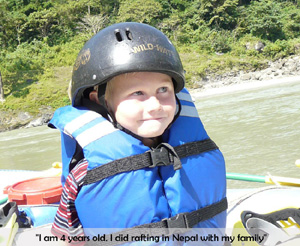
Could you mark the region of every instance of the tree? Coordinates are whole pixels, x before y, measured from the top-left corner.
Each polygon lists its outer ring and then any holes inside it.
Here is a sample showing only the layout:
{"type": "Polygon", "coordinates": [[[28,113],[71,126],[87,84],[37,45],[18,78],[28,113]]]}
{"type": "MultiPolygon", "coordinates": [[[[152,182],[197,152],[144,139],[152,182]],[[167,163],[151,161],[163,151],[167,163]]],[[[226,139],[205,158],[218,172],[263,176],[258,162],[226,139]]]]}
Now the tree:
{"type": "Polygon", "coordinates": [[[295,8],[295,5],[293,4],[289,4],[291,5],[287,6],[284,8],[283,9],[284,16],[282,20],[283,26],[283,30],[284,34],[287,39],[296,38],[300,36],[300,13],[299,9],[295,8]]]}
{"type": "Polygon", "coordinates": [[[90,33],[94,35],[98,32],[103,28],[104,28],[106,23],[107,23],[108,18],[105,16],[101,14],[97,15],[93,15],[87,14],[87,15],[83,17],[81,22],[79,22],[80,28],[89,34],[91,34],[90,33]]]}
{"type": "Polygon", "coordinates": [[[2,80],[1,71],[0,72],[0,101],[4,101],[5,100],[4,97],[4,93],[2,80]]]}
{"type": "Polygon", "coordinates": [[[7,6],[8,3],[5,1],[0,0],[0,48],[4,49],[2,48],[13,47],[15,43],[16,44],[15,40],[16,38],[14,35],[14,29],[13,24],[14,22],[11,17],[11,12],[8,11],[7,6]]]}
{"type": "Polygon", "coordinates": [[[199,13],[202,18],[207,22],[209,26],[226,29],[231,29],[235,26],[237,13],[238,0],[221,0],[223,1],[215,0],[200,0],[200,6],[199,13]]]}
{"type": "Polygon", "coordinates": [[[13,22],[15,27],[18,44],[19,46],[21,43],[22,39],[24,32],[24,31],[26,27],[25,22],[26,24],[26,18],[25,14],[18,12],[13,12],[9,15],[11,15],[11,19],[13,19],[13,22]]]}
{"type": "Polygon", "coordinates": [[[160,11],[162,11],[162,7],[159,2],[158,2],[154,0],[136,0],[128,1],[125,0],[121,1],[119,10],[118,15],[118,21],[133,21],[142,23],[153,24],[155,18],[159,15],[160,11]]]}
{"type": "Polygon", "coordinates": [[[282,39],[284,38],[282,18],[282,4],[275,1],[267,0],[262,0],[260,1],[252,1],[249,7],[245,8],[243,14],[244,24],[244,28],[248,30],[252,35],[258,37],[272,41],[276,41],[278,39],[282,39]]]}
{"type": "Polygon", "coordinates": [[[39,33],[39,37],[43,38],[48,37],[48,35],[51,29],[52,28],[58,25],[57,18],[57,12],[52,8],[50,9],[45,9],[41,11],[37,11],[32,13],[28,16],[28,24],[30,28],[29,30],[33,32],[37,32],[39,33]]]}
{"type": "Polygon", "coordinates": [[[178,41],[178,33],[182,26],[181,24],[182,20],[179,15],[179,12],[176,10],[174,10],[172,14],[168,17],[170,18],[165,18],[163,22],[161,22],[158,26],[162,31],[170,37],[172,37],[174,41],[178,41]]]}

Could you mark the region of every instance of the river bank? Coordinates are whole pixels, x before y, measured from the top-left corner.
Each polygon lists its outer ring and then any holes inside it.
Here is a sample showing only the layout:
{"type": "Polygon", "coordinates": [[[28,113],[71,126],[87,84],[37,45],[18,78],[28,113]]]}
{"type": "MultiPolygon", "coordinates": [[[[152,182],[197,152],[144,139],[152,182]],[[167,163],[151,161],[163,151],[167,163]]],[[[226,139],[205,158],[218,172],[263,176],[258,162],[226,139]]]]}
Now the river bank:
{"type": "MultiPolygon", "coordinates": [[[[268,68],[263,70],[247,72],[246,71],[232,72],[220,75],[211,74],[194,84],[194,88],[190,89],[191,94],[193,98],[206,97],[220,94],[236,92],[245,90],[249,90],[272,85],[300,81],[300,56],[292,56],[292,57],[281,59],[274,62],[270,62],[268,68]]],[[[21,128],[35,127],[47,124],[52,117],[54,109],[50,107],[44,107],[39,109],[39,114],[35,117],[26,112],[1,112],[0,117],[0,132],[21,128]]]]}
{"type": "Polygon", "coordinates": [[[211,83],[201,88],[194,89],[190,90],[191,96],[195,99],[219,95],[238,92],[252,90],[276,85],[280,85],[298,82],[300,83],[300,75],[296,75],[292,76],[279,78],[274,78],[267,80],[259,81],[261,80],[256,80],[240,81],[236,83],[233,83],[229,85],[223,85],[222,82],[215,83],[211,83]]]}
{"type": "Polygon", "coordinates": [[[204,80],[199,83],[199,88],[195,88],[190,91],[193,97],[203,97],[215,95],[235,92],[248,90],[275,85],[287,83],[300,82],[300,56],[294,56],[287,58],[278,60],[269,64],[268,68],[262,70],[250,72],[240,71],[236,73],[229,73],[221,75],[216,76],[212,75],[207,77],[207,80],[204,80]]]}

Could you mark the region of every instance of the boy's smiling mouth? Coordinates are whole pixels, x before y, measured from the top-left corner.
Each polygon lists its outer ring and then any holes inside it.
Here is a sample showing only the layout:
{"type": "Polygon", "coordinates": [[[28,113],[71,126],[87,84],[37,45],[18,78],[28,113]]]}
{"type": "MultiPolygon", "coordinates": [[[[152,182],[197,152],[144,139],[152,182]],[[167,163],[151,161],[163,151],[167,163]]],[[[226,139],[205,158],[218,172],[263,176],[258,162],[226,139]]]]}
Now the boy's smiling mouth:
{"type": "Polygon", "coordinates": [[[142,121],[159,121],[164,119],[166,117],[156,117],[154,118],[149,118],[141,120],[142,121]]]}

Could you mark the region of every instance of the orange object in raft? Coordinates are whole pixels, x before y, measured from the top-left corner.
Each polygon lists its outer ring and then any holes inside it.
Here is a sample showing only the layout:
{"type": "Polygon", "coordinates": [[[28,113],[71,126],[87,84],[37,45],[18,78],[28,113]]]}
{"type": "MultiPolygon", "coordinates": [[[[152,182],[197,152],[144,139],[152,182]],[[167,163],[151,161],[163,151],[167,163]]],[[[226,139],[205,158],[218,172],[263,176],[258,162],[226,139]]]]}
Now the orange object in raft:
{"type": "Polygon", "coordinates": [[[59,202],[61,197],[62,189],[61,181],[60,177],[57,176],[53,177],[44,177],[25,180],[6,187],[3,192],[8,195],[8,200],[16,202],[19,205],[27,205],[50,204],[59,202]]]}

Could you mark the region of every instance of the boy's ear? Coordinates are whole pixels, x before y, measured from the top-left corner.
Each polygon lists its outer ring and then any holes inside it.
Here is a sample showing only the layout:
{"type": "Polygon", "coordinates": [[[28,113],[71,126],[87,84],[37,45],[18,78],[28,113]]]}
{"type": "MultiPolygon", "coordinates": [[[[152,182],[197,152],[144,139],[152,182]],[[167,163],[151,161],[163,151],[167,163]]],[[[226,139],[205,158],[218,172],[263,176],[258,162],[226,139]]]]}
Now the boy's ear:
{"type": "Polygon", "coordinates": [[[94,102],[98,104],[100,104],[98,96],[98,92],[94,90],[95,91],[91,91],[89,95],[89,99],[94,102]]]}

